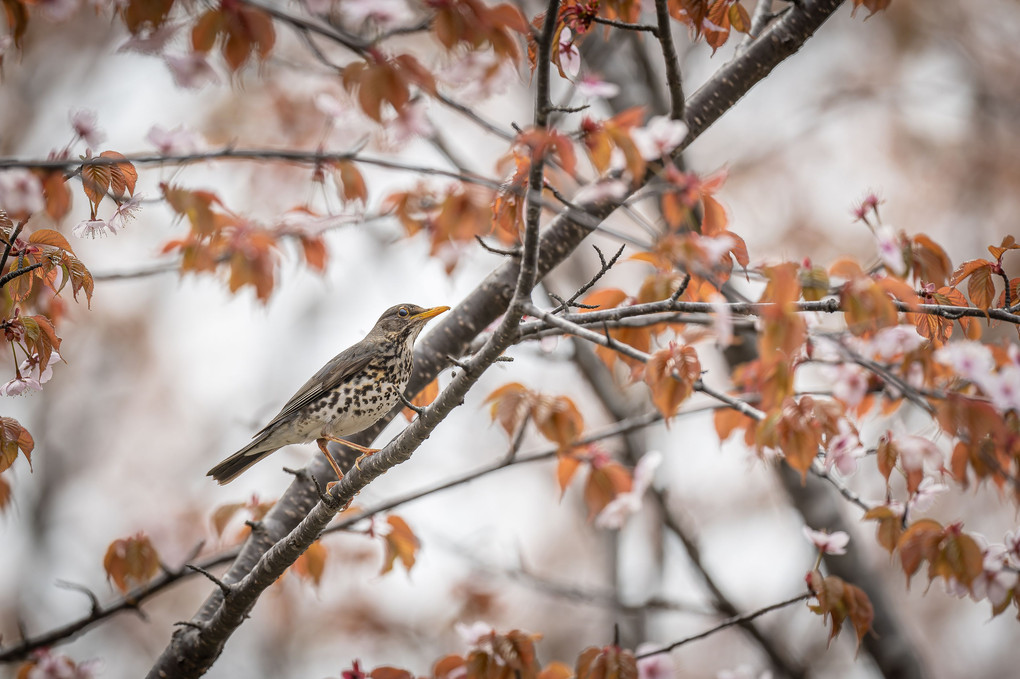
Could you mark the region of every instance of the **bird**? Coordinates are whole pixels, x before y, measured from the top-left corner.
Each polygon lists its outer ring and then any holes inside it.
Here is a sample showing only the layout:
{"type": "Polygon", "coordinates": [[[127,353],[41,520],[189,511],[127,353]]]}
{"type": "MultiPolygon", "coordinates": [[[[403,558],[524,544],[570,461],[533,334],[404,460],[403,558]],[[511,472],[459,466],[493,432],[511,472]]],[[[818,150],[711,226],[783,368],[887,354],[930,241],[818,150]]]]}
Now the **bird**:
{"type": "Polygon", "coordinates": [[[390,307],[379,318],[370,332],[361,340],[332,358],[302,386],[267,425],[253,436],[253,441],[212,468],[207,474],[221,485],[230,482],[257,462],[284,446],[315,441],[340,480],[344,475],[326,446],[330,440],[363,452],[363,456],[377,452],[342,439],[372,426],[404,398],[403,393],[411,375],[414,341],[429,320],[448,310],[447,306],[424,308],[408,302],[390,307]]]}

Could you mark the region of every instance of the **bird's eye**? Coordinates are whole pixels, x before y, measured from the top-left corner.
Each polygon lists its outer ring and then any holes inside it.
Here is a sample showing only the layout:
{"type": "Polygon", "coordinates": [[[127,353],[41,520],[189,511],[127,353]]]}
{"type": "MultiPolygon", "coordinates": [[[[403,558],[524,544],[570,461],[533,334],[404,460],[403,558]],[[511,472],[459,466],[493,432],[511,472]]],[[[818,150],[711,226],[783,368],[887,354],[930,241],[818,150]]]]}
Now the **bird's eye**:
{"type": "Polygon", "coordinates": [[[409,313],[408,309],[405,307],[401,307],[398,311],[398,316],[402,317],[407,317],[409,313]]]}

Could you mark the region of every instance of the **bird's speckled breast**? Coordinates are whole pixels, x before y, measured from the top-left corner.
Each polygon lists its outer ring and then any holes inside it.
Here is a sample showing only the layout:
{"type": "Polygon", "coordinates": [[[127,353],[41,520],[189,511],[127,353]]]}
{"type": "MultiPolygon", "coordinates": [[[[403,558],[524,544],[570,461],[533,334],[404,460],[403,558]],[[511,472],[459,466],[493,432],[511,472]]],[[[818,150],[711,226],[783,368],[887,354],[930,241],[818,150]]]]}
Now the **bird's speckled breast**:
{"type": "MultiPolygon", "coordinates": [[[[410,371],[412,356],[409,351],[379,355],[371,361],[359,376],[318,400],[310,411],[311,419],[318,422],[327,422],[319,432],[335,437],[345,437],[359,432],[373,425],[399,402],[399,395],[405,388],[410,371]],[[405,378],[396,383],[391,380],[396,376],[405,378]]],[[[322,435],[315,431],[314,436],[322,435]]]]}

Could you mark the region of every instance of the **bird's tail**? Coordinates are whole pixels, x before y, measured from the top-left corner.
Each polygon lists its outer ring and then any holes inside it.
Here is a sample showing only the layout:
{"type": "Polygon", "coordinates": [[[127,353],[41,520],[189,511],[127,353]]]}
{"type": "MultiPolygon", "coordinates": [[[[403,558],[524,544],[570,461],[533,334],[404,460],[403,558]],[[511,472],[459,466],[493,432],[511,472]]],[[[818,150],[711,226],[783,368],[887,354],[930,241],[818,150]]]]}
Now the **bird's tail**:
{"type": "Polygon", "coordinates": [[[212,477],[221,485],[228,483],[256,463],[281,447],[268,440],[268,437],[260,436],[240,450],[222,461],[210,470],[206,475],[212,477]]]}

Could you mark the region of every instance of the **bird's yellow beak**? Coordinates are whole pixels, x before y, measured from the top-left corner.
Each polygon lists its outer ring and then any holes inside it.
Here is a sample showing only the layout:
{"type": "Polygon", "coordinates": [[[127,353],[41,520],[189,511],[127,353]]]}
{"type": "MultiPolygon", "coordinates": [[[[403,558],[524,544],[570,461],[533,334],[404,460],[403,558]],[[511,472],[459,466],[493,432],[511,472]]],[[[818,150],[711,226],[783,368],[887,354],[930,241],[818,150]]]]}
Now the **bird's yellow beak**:
{"type": "Polygon", "coordinates": [[[449,310],[451,308],[447,306],[438,306],[426,310],[412,317],[411,320],[427,320],[439,315],[449,310]]]}

